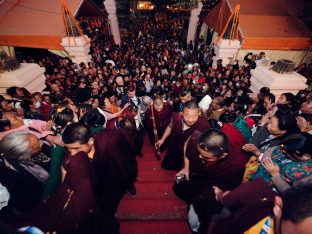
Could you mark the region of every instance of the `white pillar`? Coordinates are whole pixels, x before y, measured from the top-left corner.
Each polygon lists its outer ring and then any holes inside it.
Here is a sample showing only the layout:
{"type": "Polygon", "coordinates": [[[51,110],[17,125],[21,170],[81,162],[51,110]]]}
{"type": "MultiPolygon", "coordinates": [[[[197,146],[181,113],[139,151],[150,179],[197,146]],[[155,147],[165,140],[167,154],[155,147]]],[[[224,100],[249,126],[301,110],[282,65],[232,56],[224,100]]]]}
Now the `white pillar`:
{"type": "Polygon", "coordinates": [[[1,48],[8,56],[15,58],[15,50],[13,46],[0,46],[0,50],[1,52],[1,48]]]}
{"type": "Polygon", "coordinates": [[[213,57],[213,63],[212,67],[215,68],[217,67],[217,60],[222,59],[222,65],[225,66],[230,62],[230,59],[235,59],[236,55],[241,47],[241,44],[239,40],[233,40],[225,39],[221,39],[217,45],[214,45],[214,53],[217,55],[213,57]]]}
{"type": "Polygon", "coordinates": [[[12,86],[24,87],[25,88],[32,93],[35,92],[41,92],[46,87],[45,83],[46,79],[45,74],[44,76],[45,69],[44,67],[40,67],[38,64],[34,63],[21,63],[21,67],[13,71],[9,72],[0,73],[0,95],[8,96],[6,94],[6,89],[12,86]]]}
{"type": "Polygon", "coordinates": [[[281,94],[286,92],[290,92],[296,95],[298,91],[307,88],[306,82],[306,78],[296,72],[285,73],[281,74],[271,70],[269,66],[257,66],[256,68],[251,70],[252,77],[251,78],[251,85],[250,90],[256,95],[262,87],[269,87],[271,91],[276,97],[277,100],[281,94]]]}
{"type": "Polygon", "coordinates": [[[81,37],[64,37],[62,40],[61,44],[64,48],[69,54],[70,55],[73,62],[79,65],[82,62],[86,64],[87,66],[88,62],[91,62],[91,55],[89,54],[90,50],[90,40],[87,36],[83,37],[79,36],[81,37]]]}
{"type": "Polygon", "coordinates": [[[191,9],[191,14],[189,22],[188,32],[187,37],[187,43],[189,43],[192,39],[193,44],[195,43],[195,39],[199,17],[198,17],[201,11],[203,6],[202,2],[198,2],[198,7],[192,10],[191,9]]]}
{"type": "Polygon", "coordinates": [[[108,13],[108,19],[110,28],[110,32],[112,33],[115,43],[116,44],[120,45],[121,42],[120,35],[118,20],[116,12],[116,5],[115,0],[105,0],[104,3],[105,8],[108,13]]]}
{"type": "Polygon", "coordinates": [[[203,23],[201,27],[200,36],[202,36],[205,42],[207,41],[207,37],[208,31],[209,29],[207,24],[203,23]]]}

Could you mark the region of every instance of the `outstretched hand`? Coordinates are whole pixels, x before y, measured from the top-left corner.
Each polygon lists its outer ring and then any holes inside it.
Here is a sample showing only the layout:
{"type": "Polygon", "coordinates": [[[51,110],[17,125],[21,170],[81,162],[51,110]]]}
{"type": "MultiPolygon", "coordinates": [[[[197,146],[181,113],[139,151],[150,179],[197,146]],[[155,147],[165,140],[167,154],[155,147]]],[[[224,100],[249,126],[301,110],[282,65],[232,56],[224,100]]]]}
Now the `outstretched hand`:
{"type": "Polygon", "coordinates": [[[260,151],[259,150],[254,144],[245,144],[242,148],[244,151],[252,153],[256,156],[259,156],[260,155],[260,151]]]}

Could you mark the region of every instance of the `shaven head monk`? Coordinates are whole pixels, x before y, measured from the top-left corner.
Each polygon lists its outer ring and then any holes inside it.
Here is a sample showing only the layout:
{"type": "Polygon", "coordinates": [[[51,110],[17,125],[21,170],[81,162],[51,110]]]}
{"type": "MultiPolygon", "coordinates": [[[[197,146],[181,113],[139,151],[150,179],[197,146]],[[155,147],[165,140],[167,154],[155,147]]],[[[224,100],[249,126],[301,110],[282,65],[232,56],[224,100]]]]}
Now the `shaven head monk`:
{"type": "Polygon", "coordinates": [[[166,154],[162,162],[162,168],[170,170],[180,170],[183,165],[183,146],[185,142],[192,133],[196,130],[200,131],[200,132],[210,128],[209,123],[204,118],[200,117],[200,111],[197,103],[192,101],[185,102],[185,104],[181,115],[177,115],[173,116],[171,122],[167,127],[164,133],[158,143],[161,146],[168,137],[168,149],[166,154]]]}
{"type": "MultiPolygon", "coordinates": [[[[159,138],[164,134],[166,128],[171,121],[172,115],[172,107],[168,102],[164,102],[162,98],[160,97],[156,97],[153,101],[153,109],[155,121],[156,128],[157,130],[157,134],[159,138]]],[[[145,126],[149,136],[151,142],[154,146],[155,138],[154,140],[155,137],[153,133],[153,119],[151,106],[148,107],[146,111],[145,116],[145,126]]],[[[165,143],[161,148],[161,150],[163,150],[167,147],[165,143]]]]}

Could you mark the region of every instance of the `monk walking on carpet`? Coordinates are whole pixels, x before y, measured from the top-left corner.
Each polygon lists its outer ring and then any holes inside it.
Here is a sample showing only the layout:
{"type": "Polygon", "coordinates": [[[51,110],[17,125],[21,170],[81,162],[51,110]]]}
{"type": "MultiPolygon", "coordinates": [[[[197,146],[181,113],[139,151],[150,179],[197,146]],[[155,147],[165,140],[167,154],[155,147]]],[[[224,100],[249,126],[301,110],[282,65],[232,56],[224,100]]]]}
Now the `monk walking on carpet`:
{"type": "Polygon", "coordinates": [[[169,170],[175,170],[177,171],[181,169],[183,165],[183,146],[186,141],[195,130],[202,131],[209,129],[210,125],[207,120],[199,116],[200,112],[198,105],[192,101],[186,102],[181,115],[175,115],[170,122],[161,138],[158,142],[159,148],[168,137],[168,147],[167,152],[161,164],[162,168],[169,170]]]}

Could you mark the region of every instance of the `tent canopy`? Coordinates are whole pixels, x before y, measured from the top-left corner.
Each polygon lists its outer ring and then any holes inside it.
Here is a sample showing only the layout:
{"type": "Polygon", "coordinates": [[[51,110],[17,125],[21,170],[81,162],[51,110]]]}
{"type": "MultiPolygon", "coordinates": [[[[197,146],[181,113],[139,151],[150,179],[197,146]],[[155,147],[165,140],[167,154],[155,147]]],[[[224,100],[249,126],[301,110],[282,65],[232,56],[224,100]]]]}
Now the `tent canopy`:
{"type": "MultiPolygon", "coordinates": [[[[39,48],[59,50],[64,50],[64,48],[60,45],[64,31],[64,27],[62,15],[62,4],[61,0],[11,0],[7,1],[3,1],[0,6],[0,46],[13,46],[22,47],[39,48]]],[[[81,10],[79,9],[87,5],[89,11],[95,12],[98,16],[100,14],[100,10],[96,6],[96,5],[86,0],[67,0],[68,7],[76,17],[79,11],[84,15],[88,15],[85,9],[81,10]]]]}
{"type": "Polygon", "coordinates": [[[239,39],[243,42],[242,49],[260,49],[283,50],[301,50],[308,49],[312,43],[311,39],[312,35],[308,28],[299,20],[297,16],[292,15],[288,7],[283,0],[259,0],[255,1],[245,0],[222,0],[222,2],[212,9],[207,15],[204,22],[211,28],[220,33],[224,27],[232,11],[236,4],[240,4],[239,39]]]}

